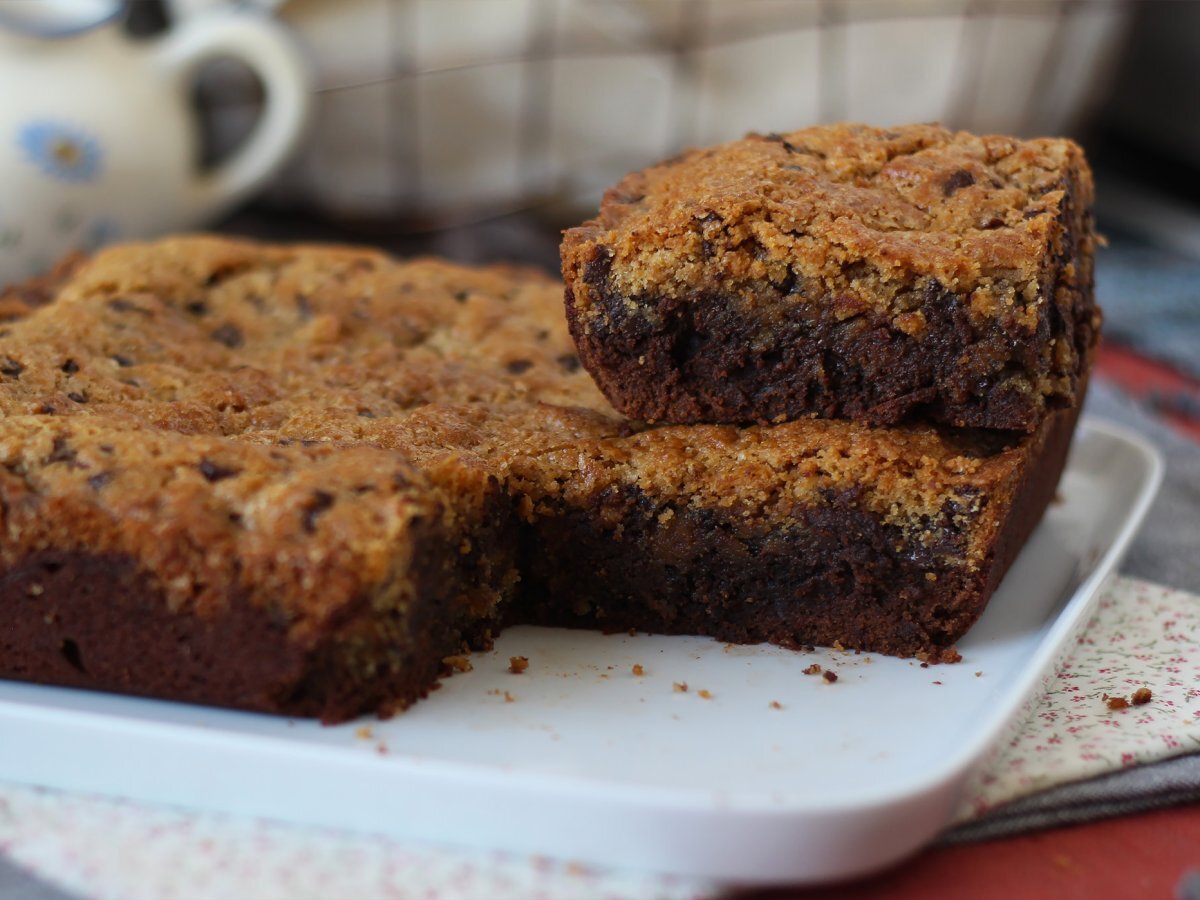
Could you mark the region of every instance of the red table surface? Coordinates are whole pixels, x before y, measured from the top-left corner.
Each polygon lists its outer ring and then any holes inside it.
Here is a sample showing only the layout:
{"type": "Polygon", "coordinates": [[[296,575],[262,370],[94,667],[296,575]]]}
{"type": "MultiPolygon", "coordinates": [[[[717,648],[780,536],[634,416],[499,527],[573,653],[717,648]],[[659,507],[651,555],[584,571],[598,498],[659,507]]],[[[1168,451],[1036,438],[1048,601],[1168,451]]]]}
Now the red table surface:
{"type": "Polygon", "coordinates": [[[889,900],[956,898],[975,900],[1027,900],[1041,898],[1093,900],[1109,898],[1177,898],[1191,900],[1200,896],[1200,803],[1166,810],[978,843],[928,849],[912,859],[875,876],[855,882],[809,889],[783,889],[738,893],[735,900],[816,900],[827,897],[842,900],[889,900]]]}

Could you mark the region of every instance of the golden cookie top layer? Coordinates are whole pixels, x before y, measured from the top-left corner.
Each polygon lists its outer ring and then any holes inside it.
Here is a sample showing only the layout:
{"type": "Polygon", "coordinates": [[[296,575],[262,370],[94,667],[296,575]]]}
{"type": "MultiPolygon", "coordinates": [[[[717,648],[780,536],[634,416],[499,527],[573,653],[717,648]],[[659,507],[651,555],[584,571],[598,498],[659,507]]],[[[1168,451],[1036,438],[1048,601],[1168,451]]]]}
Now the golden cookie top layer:
{"type": "MultiPolygon", "coordinates": [[[[900,288],[916,277],[934,278],[951,291],[966,294],[981,288],[988,295],[981,303],[1030,300],[1044,287],[1043,271],[1062,241],[1064,206],[1070,201],[1085,210],[1092,202],[1092,179],[1081,149],[1070,140],[1046,138],[1031,140],[953,132],[937,125],[911,125],[887,129],[851,124],[814,127],[781,135],[757,135],[709,149],[690,151],[671,161],[630,175],[607,193],[598,218],[566,234],[564,264],[567,272],[586,264],[600,246],[610,255],[614,286],[627,296],[656,295],[688,296],[718,278],[733,283],[811,278],[859,303],[890,309],[900,288]]],[[[823,292],[798,290],[797,297],[823,292]]]]}

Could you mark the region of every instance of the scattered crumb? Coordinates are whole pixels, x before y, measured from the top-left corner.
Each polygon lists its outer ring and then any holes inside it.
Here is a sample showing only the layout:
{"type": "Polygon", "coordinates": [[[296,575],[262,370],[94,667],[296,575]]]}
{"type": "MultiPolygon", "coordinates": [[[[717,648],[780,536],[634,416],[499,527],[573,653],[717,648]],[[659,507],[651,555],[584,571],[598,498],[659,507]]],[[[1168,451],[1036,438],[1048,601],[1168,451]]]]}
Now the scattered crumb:
{"type": "Polygon", "coordinates": [[[831,645],[832,649],[840,652],[845,650],[845,648],[840,641],[834,640],[831,645]]]}
{"type": "Polygon", "coordinates": [[[932,684],[937,685],[942,685],[942,681],[938,680],[936,680],[931,682],[932,684]]]}
{"type": "Polygon", "coordinates": [[[1124,697],[1118,696],[1110,696],[1104,693],[1103,698],[1108,709],[1115,711],[1124,709],[1128,707],[1129,703],[1124,697]]]}
{"type": "Polygon", "coordinates": [[[510,703],[515,702],[515,698],[509,691],[504,691],[503,693],[504,703],[510,703]]]}
{"type": "Polygon", "coordinates": [[[636,628],[629,628],[628,631],[628,635],[632,637],[636,636],[638,632],[636,628]]]}
{"type": "Polygon", "coordinates": [[[688,686],[686,682],[673,682],[673,688],[674,692],[679,692],[681,693],[686,692],[689,690],[688,686]]]}
{"type": "Polygon", "coordinates": [[[802,674],[809,675],[814,675],[821,674],[822,668],[819,664],[814,663],[802,670],[802,674]]]}
{"type": "Polygon", "coordinates": [[[458,672],[467,672],[472,671],[473,667],[468,658],[461,655],[448,656],[443,659],[443,663],[458,672]]]}
{"type": "Polygon", "coordinates": [[[1148,703],[1153,699],[1153,695],[1150,689],[1145,687],[1140,687],[1134,691],[1131,700],[1134,705],[1143,705],[1148,703]]]}
{"type": "Polygon", "coordinates": [[[928,662],[921,662],[919,666],[924,669],[930,668],[928,662]]]}
{"type": "Polygon", "coordinates": [[[509,671],[514,674],[520,674],[526,671],[529,665],[529,661],[527,657],[521,656],[514,656],[510,658],[509,671]]]}
{"type": "Polygon", "coordinates": [[[982,671],[977,671],[974,673],[975,677],[982,677],[983,673],[982,671]]]}
{"type": "Polygon", "coordinates": [[[382,755],[388,755],[388,748],[386,744],[381,742],[376,745],[375,750],[377,754],[382,755]]]}
{"type": "Polygon", "coordinates": [[[831,684],[836,682],[838,680],[838,676],[833,670],[827,670],[823,672],[822,677],[824,681],[831,684]]]}
{"type": "Polygon", "coordinates": [[[578,862],[572,861],[567,864],[566,869],[567,874],[572,877],[581,877],[587,875],[588,871],[584,865],[578,862]]]}
{"type": "Polygon", "coordinates": [[[610,677],[607,673],[600,673],[599,675],[599,679],[606,680],[610,677]]]}
{"type": "Polygon", "coordinates": [[[711,699],[714,697],[709,690],[702,689],[697,692],[699,697],[703,699],[711,699]]]}
{"type": "Polygon", "coordinates": [[[632,667],[632,675],[640,677],[644,675],[645,671],[644,667],[640,664],[634,664],[632,667]]]}
{"type": "Polygon", "coordinates": [[[355,736],[360,739],[369,740],[373,738],[373,732],[371,726],[359,726],[355,731],[355,736]]]}
{"type": "Polygon", "coordinates": [[[772,700],[769,705],[771,709],[781,710],[783,708],[782,704],[778,701],[772,700]]]}

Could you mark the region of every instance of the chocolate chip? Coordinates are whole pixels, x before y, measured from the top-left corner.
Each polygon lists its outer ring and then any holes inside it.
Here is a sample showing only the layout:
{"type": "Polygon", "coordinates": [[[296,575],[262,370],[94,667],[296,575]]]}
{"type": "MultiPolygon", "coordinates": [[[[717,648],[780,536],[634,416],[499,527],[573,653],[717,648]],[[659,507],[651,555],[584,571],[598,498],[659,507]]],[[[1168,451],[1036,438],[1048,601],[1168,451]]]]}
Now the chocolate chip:
{"type": "Polygon", "coordinates": [[[370,419],[375,419],[376,417],[375,413],[368,409],[361,409],[356,412],[359,417],[370,419]]]}
{"type": "Polygon", "coordinates": [[[368,484],[361,484],[355,486],[351,489],[353,493],[360,496],[369,493],[373,493],[376,489],[374,485],[368,484]]]}
{"type": "Polygon", "coordinates": [[[41,403],[35,410],[35,414],[44,415],[54,415],[56,411],[55,407],[51,404],[41,403]]]}
{"type": "Polygon", "coordinates": [[[185,311],[193,316],[200,317],[207,315],[209,308],[206,302],[202,300],[196,300],[186,303],[184,306],[185,311]]]}
{"type": "Polygon", "coordinates": [[[75,449],[70,446],[65,437],[60,435],[53,438],[51,451],[45,460],[45,464],[50,464],[62,462],[73,466],[77,458],[77,453],[75,449]]]}
{"type": "Polygon", "coordinates": [[[539,329],[535,334],[535,339],[539,342],[544,342],[549,336],[549,331],[545,329],[539,329]]]}
{"type": "Polygon", "coordinates": [[[76,374],[79,370],[79,365],[72,359],[66,359],[61,366],[61,371],[67,374],[76,374]]]}
{"type": "Polygon", "coordinates": [[[25,369],[24,365],[10,357],[5,357],[0,360],[0,374],[14,378],[19,378],[22,373],[25,369]]]}
{"type": "Polygon", "coordinates": [[[958,190],[975,184],[975,177],[967,170],[960,169],[949,175],[943,185],[943,196],[950,197],[958,190]]]}
{"type": "Polygon", "coordinates": [[[92,489],[98,491],[111,481],[113,476],[110,471],[105,471],[96,474],[88,478],[87,483],[92,489]]]}
{"type": "Polygon", "coordinates": [[[508,362],[505,367],[510,374],[519,375],[527,371],[532,367],[533,363],[529,360],[521,359],[519,360],[513,360],[508,362]]]}
{"type": "Polygon", "coordinates": [[[1042,208],[1032,207],[1027,209],[1023,213],[1023,219],[1028,220],[1034,218],[1044,212],[1042,208]]]}
{"type": "Polygon", "coordinates": [[[208,459],[204,459],[198,464],[198,468],[203,477],[209,482],[214,483],[227,478],[233,477],[240,473],[241,469],[222,466],[212,462],[208,459]]]}
{"type": "Polygon", "coordinates": [[[304,507],[303,528],[308,533],[314,533],[316,526],[316,521],[319,515],[331,507],[334,502],[334,497],[327,492],[318,490],[314,492],[308,504],[304,507]]]}
{"type": "Polygon", "coordinates": [[[453,296],[454,301],[461,304],[466,302],[469,296],[469,292],[465,290],[459,290],[454,293],[453,296]]]}
{"type": "Polygon", "coordinates": [[[556,361],[563,370],[568,373],[573,373],[578,371],[581,367],[581,363],[578,356],[574,354],[569,353],[558,356],[556,361]]]}
{"type": "Polygon", "coordinates": [[[107,306],[111,309],[118,312],[131,312],[133,311],[145,313],[145,311],[141,309],[129,300],[124,298],[117,298],[109,301],[107,306]]]}
{"type": "Polygon", "coordinates": [[[76,403],[85,404],[88,402],[88,398],[84,393],[78,392],[71,392],[67,394],[68,399],[69,399],[76,403]]]}
{"type": "Polygon", "coordinates": [[[118,366],[124,368],[133,366],[135,363],[129,358],[120,354],[114,354],[111,358],[118,366]]]}
{"type": "Polygon", "coordinates": [[[977,223],[977,227],[982,230],[992,230],[1006,226],[1003,217],[993,214],[984,217],[977,223]]]}
{"type": "Polygon", "coordinates": [[[78,645],[73,639],[64,639],[60,645],[60,650],[63,657],[72,668],[83,674],[87,674],[78,645]]]}
{"type": "Polygon", "coordinates": [[[210,335],[212,339],[222,344],[231,349],[233,349],[241,346],[244,340],[242,332],[237,326],[230,323],[225,323],[214,330],[210,335]]]}

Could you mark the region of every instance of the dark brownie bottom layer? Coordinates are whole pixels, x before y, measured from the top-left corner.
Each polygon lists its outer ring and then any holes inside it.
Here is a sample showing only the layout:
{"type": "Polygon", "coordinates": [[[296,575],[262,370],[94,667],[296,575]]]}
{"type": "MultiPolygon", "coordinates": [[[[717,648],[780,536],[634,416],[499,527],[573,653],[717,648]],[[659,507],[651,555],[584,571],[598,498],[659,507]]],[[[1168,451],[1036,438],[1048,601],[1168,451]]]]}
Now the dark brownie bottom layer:
{"type": "Polygon", "coordinates": [[[715,510],[677,510],[665,525],[657,519],[662,510],[634,491],[611,491],[597,498],[593,510],[566,510],[539,523],[525,563],[526,590],[518,615],[544,625],[637,630],[668,634],[701,634],[736,643],[768,642],[791,648],[834,644],[897,655],[941,657],[982,610],[985,576],[948,571],[921,549],[910,559],[895,551],[899,533],[854,507],[850,499],[823,507],[799,507],[793,512],[794,524],[786,530],[750,529],[715,510]],[[568,556],[574,561],[569,572],[547,561],[568,556]],[[601,522],[620,524],[620,538],[601,522]],[[926,579],[927,572],[939,573],[937,583],[926,579]]]}
{"type": "Polygon", "coordinates": [[[1032,431],[1043,417],[1044,401],[1029,376],[1047,370],[1039,351],[1053,338],[1090,347],[1091,337],[1073,333],[1085,323],[1068,322],[1057,314],[1041,319],[1043,334],[1030,335],[995,319],[983,328],[972,325],[964,299],[932,283],[924,289],[919,303],[927,324],[921,340],[898,329],[886,316],[865,312],[839,318],[836,302],[811,304],[788,296],[788,285],[762,287],[774,295],[750,313],[739,299],[719,294],[647,304],[614,291],[599,260],[584,275],[600,308],[584,328],[568,287],[566,309],[581,360],[615,407],[632,418],[676,424],[770,422],[816,414],[826,418],[850,418],[874,425],[893,425],[917,415],[949,424],[1032,431]],[[632,310],[646,307],[655,308],[654,320],[632,310]]]}
{"type": "MultiPolygon", "coordinates": [[[[499,586],[464,582],[462,572],[480,575],[491,563],[461,559],[457,545],[421,555],[413,577],[423,601],[393,611],[374,609],[370,595],[348,604],[312,639],[301,641],[289,636],[289,622],[281,612],[257,607],[244,596],[231,596],[220,612],[209,616],[171,612],[162,588],[140,571],[132,557],[49,550],[25,559],[0,577],[0,614],[6,624],[0,636],[0,677],[287,715],[318,717],[330,724],[367,712],[400,710],[426,694],[444,668],[443,659],[469,646],[479,650],[489,643],[494,617],[464,608],[464,599],[497,595],[499,586]]],[[[512,530],[490,528],[475,538],[472,556],[511,559],[512,530]]]]}

